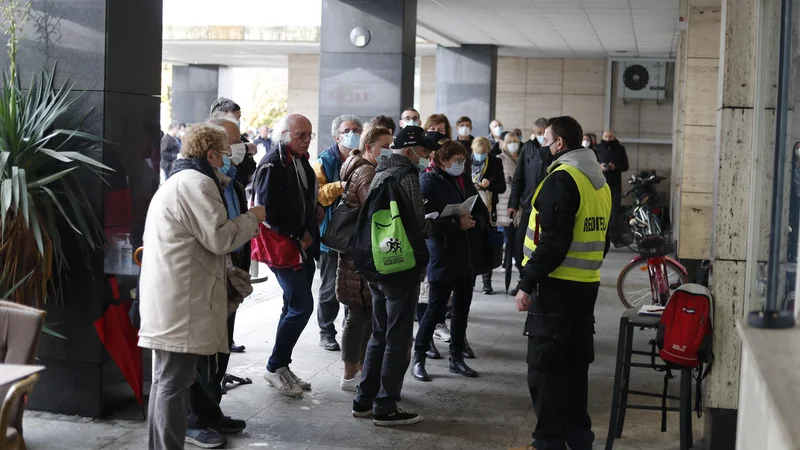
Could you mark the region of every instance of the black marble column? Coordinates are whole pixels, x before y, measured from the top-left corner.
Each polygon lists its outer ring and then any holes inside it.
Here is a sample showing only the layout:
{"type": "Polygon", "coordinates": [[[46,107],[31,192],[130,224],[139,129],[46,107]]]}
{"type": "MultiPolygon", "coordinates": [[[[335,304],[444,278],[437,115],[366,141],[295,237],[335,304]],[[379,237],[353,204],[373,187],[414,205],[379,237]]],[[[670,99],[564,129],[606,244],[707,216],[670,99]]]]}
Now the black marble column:
{"type": "Polygon", "coordinates": [[[497,66],[497,47],[493,45],[463,45],[458,48],[449,48],[438,46],[436,61],[436,111],[446,115],[450,120],[455,132],[455,121],[462,116],[468,116],[472,121],[474,136],[489,135],[489,123],[494,119],[496,94],[497,66]]]}
{"type": "Polygon", "coordinates": [[[220,66],[212,65],[192,65],[188,66],[173,66],[172,73],[171,118],[175,121],[189,124],[203,122],[209,115],[210,107],[219,96],[220,66]]]}
{"type": "Polygon", "coordinates": [[[356,114],[366,122],[376,115],[382,114],[397,118],[403,109],[413,104],[417,0],[323,0],[320,42],[320,88],[318,142],[320,151],[334,143],[329,129],[333,119],[342,114],[356,114]],[[365,27],[370,35],[368,44],[360,48],[351,42],[351,31],[357,27],[365,27]]]}
{"type": "MultiPolygon", "coordinates": [[[[81,98],[63,120],[67,124],[90,111],[82,130],[103,136],[113,144],[95,145],[87,150],[88,154],[115,170],[106,177],[107,185],[89,173],[84,173],[85,188],[109,239],[120,233],[130,233],[133,248],[140,246],[146,212],[151,198],[158,186],[158,176],[162,11],[162,0],[32,0],[32,21],[24,26],[25,33],[18,56],[23,86],[43,68],[57,67],[56,85],[72,79],[81,98]]],[[[105,253],[100,249],[90,261],[79,260],[76,252],[67,274],[63,302],[50,297],[47,309],[47,325],[67,338],[42,337],[39,350],[39,360],[46,368],[28,403],[28,408],[68,414],[98,417],[133,399],[133,394],[99,340],[94,324],[104,311],[111,299],[103,262],[105,253]]],[[[136,271],[120,277],[120,289],[124,300],[136,283],[136,271]]],[[[8,57],[5,51],[7,36],[1,36],[0,66],[7,71],[8,57]]],[[[145,364],[145,378],[150,379],[150,368],[145,364]]]]}

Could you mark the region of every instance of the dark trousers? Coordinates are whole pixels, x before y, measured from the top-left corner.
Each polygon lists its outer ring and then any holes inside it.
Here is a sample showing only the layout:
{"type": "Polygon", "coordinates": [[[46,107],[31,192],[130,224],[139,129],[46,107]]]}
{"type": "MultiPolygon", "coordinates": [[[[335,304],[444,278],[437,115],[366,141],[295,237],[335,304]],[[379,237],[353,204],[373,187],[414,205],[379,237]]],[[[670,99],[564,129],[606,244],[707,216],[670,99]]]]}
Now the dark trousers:
{"type": "MultiPolygon", "coordinates": [[[[518,268],[521,275],[521,269],[522,258],[518,256],[516,249],[517,244],[519,239],[517,235],[518,231],[518,228],[513,226],[508,226],[503,229],[506,245],[512,245],[515,247],[510,250],[510,256],[514,262],[514,267],[518,268]]],[[[523,251],[520,249],[520,255],[523,251]]],[[[506,261],[503,266],[505,268],[506,261]]]]}
{"type": "Polygon", "coordinates": [[[516,262],[516,266],[521,273],[522,269],[522,263],[524,256],[523,251],[524,243],[531,214],[530,209],[528,212],[520,211],[521,217],[520,223],[516,230],[516,239],[514,243],[513,255],[516,262]]]}
{"type": "Polygon", "coordinates": [[[319,291],[319,303],[317,313],[318,322],[321,336],[335,336],[337,333],[334,323],[338,315],[340,306],[337,300],[335,291],[336,277],[338,265],[338,253],[331,250],[327,252],[321,252],[320,259],[320,269],[321,283],[319,291]]]}
{"type": "Polygon", "coordinates": [[[450,355],[454,357],[459,357],[463,354],[467,323],[473,295],[472,286],[474,277],[465,277],[456,280],[444,282],[430,282],[430,292],[428,306],[420,323],[415,342],[415,353],[423,354],[429,350],[436,324],[440,323],[445,320],[447,309],[447,304],[452,292],[453,295],[450,332],[451,330],[450,355]]]}
{"type": "Polygon", "coordinates": [[[291,361],[293,349],[313,313],[314,301],[311,287],[315,271],[315,261],[309,257],[297,271],[291,268],[281,269],[271,269],[283,291],[283,299],[284,303],[277,329],[275,344],[267,365],[267,370],[274,373],[278,369],[282,367],[288,367],[291,361]]]}
{"type": "Polygon", "coordinates": [[[414,274],[408,278],[384,283],[370,283],[370,288],[373,298],[373,332],[368,345],[361,379],[355,399],[360,405],[367,407],[372,404],[374,415],[384,415],[395,411],[401,393],[404,377],[410,363],[410,351],[413,334],[413,319],[419,297],[420,283],[414,274]]]}
{"type": "Polygon", "coordinates": [[[533,404],[538,420],[533,435],[533,446],[540,450],[565,450],[567,443],[572,450],[590,450],[594,437],[588,412],[588,366],[594,359],[593,336],[593,311],[599,288],[599,283],[579,283],[549,278],[539,285],[538,296],[533,296],[525,327],[528,338],[528,384],[533,404]]]}
{"type": "MultiPolygon", "coordinates": [[[[230,353],[219,353],[214,357],[201,356],[198,361],[196,379],[190,390],[191,399],[188,420],[188,429],[205,429],[222,418],[223,414],[219,405],[222,397],[222,382],[227,370],[230,357],[230,353]]],[[[233,328],[236,316],[235,311],[228,319],[228,343],[233,342],[233,328]]]]}

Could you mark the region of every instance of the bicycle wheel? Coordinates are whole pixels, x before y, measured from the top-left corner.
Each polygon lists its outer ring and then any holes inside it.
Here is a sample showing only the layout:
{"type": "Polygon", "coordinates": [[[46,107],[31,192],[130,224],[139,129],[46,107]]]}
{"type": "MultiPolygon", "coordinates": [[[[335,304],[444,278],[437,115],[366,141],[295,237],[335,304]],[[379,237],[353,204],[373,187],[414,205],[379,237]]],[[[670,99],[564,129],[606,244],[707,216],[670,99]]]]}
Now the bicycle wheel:
{"type": "MultiPolygon", "coordinates": [[[[626,308],[638,308],[644,305],[653,303],[653,294],[651,286],[648,268],[646,259],[641,259],[630,263],[623,268],[618,278],[617,285],[617,289],[620,300],[626,308]]],[[[665,259],[666,273],[669,285],[673,288],[688,282],[687,278],[680,267],[671,261],[665,259]]]]}

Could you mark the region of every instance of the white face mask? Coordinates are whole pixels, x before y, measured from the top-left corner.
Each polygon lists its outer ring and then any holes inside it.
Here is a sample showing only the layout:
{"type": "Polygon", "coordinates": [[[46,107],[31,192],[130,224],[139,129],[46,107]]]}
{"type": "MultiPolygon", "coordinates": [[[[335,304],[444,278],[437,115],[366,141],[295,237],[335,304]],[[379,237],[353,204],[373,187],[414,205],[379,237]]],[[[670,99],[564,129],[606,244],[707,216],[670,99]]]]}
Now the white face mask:
{"type": "Polygon", "coordinates": [[[231,153],[232,151],[231,160],[236,166],[242,162],[247,152],[247,148],[245,143],[239,143],[231,146],[231,153]]]}
{"type": "Polygon", "coordinates": [[[590,142],[589,140],[583,140],[582,142],[582,146],[585,148],[589,148],[591,143],[590,142]]]}
{"type": "Polygon", "coordinates": [[[541,136],[536,136],[536,138],[540,145],[543,144],[544,140],[544,136],[543,135],[541,136]]]}
{"type": "Polygon", "coordinates": [[[503,131],[503,127],[498,125],[493,128],[494,135],[499,137],[502,133],[503,131]]]}
{"type": "Polygon", "coordinates": [[[519,150],[519,143],[515,142],[511,143],[508,143],[507,146],[508,151],[513,154],[518,152],[519,150]]]}
{"type": "Polygon", "coordinates": [[[420,126],[420,125],[419,121],[413,120],[409,120],[411,121],[404,121],[404,123],[403,127],[410,126],[420,126]]]}
{"type": "Polygon", "coordinates": [[[466,126],[462,126],[458,128],[458,132],[459,136],[465,137],[469,136],[470,132],[470,128],[466,126]]]}

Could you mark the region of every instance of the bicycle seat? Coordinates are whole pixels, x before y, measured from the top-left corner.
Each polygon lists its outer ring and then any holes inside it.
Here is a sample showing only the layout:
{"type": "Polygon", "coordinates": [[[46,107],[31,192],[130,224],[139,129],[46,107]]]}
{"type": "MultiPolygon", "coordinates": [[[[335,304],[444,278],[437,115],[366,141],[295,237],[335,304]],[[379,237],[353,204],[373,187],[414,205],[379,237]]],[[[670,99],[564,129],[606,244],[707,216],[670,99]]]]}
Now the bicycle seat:
{"type": "Polygon", "coordinates": [[[642,238],[638,243],[638,249],[647,249],[654,250],[663,248],[665,244],[665,241],[663,237],[659,235],[650,235],[642,238]]]}

